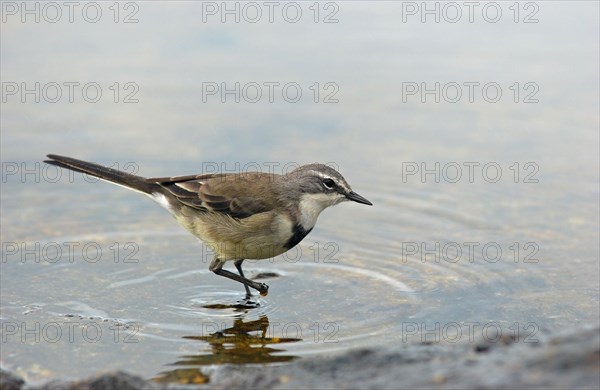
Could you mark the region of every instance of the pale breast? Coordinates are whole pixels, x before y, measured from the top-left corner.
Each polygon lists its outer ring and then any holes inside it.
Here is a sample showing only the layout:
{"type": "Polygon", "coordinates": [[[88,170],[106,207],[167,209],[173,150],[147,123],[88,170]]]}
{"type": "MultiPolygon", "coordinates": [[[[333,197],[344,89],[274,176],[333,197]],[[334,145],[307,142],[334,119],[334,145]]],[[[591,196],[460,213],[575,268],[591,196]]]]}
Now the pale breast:
{"type": "Polygon", "coordinates": [[[265,259],[274,257],[288,250],[286,245],[293,233],[293,224],[290,217],[286,214],[277,215],[273,212],[264,212],[242,219],[236,219],[226,215],[215,213],[194,213],[193,218],[178,216],[176,217],[182,225],[186,227],[190,232],[199,238],[214,251],[216,256],[224,261],[242,259],[265,259]]]}

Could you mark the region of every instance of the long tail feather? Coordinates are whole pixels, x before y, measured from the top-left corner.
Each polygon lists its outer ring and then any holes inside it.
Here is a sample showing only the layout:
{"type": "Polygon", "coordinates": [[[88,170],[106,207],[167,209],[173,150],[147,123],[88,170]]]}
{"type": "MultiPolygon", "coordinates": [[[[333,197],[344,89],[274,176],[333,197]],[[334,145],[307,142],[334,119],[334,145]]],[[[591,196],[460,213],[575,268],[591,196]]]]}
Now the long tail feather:
{"type": "Polygon", "coordinates": [[[50,159],[43,162],[78,172],[87,174],[143,193],[150,194],[163,192],[158,184],[147,182],[144,177],[133,175],[116,169],[110,168],[97,164],[59,155],[50,154],[46,156],[50,159]]]}

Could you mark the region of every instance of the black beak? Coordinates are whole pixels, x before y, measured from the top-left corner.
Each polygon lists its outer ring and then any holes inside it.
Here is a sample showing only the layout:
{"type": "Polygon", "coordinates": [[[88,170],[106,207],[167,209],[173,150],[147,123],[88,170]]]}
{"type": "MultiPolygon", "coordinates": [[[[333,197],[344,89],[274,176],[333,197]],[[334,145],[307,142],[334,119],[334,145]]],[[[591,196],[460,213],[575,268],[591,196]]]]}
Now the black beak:
{"type": "Polygon", "coordinates": [[[353,191],[351,191],[346,195],[347,199],[360,203],[373,206],[373,204],[365,198],[353,191]]]}

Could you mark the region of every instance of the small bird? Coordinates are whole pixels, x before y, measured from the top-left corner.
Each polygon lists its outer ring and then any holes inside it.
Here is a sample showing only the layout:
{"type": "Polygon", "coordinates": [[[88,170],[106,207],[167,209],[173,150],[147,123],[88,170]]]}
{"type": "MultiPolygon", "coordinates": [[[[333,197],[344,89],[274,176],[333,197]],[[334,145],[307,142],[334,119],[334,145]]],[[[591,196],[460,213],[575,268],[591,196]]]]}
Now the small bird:
{"type": "Polygon", "coordinates": [[[372,203],[352,190],[341,174],[331,167],[316,163],[301,166],[284,175],[258,172],[204,174],[157,178],[145,178],[93,163],[59,155],[49,154],[46,163],[90,175],[147,195],[169,211],[179,223],[213,250],[214,257],[209,267],[211,272],[244,284],[247,298],[251,297],[250,287],[267,296],[269,286],[256,282],[245,277],[242,268],[243,259],[268,259],[288,251],[302,241],[313,228],[320,213],[326,208],[348,200],[368,205],[372,203]],[[224,269],[224,264],[232,259],[239,275],[224,269]]]}

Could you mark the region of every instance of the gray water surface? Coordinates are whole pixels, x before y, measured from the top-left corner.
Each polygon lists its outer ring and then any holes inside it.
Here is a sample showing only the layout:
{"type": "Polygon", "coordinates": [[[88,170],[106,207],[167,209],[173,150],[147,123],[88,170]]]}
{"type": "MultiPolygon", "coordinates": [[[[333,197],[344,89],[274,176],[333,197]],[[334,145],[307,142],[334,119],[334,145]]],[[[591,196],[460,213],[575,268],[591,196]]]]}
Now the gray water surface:
{"type": "Polygon", "coordinates": [[[79,378],[101,371],[120,369],[162,381],[203,382],[214,364],[282,364],[302,357],[338,353],[362,346],[402,347],[413,342],[473,342],[474,338],[517,334],[534,343],[538,334],[599,322],[598,2],[538,2],[537,23],[514,23],[509,3],[502,3],[503,17],[497,24],[482,20],[438,23],[404,18],[402,2],[336,2],[338,23],[314,23],[310,3],[301,3],[304,17],[298,22],[221,23],[220,18],[203,21],[201,2],[137,2],[137,23],[114,23],[106,2],[101,22],[24,23],[10,16],[2,25],[2,83],[97,82],[104,96],[95,104],[76,96],[73,102],[10,95],[2,105],[1,276],[2,365],[35,383],[57,378],[79,378]],[[292,166],[317,161],[337,166],[355,190],[373,202],[373,207],[348,202],[323,212],[314,230],[297,248],[273,260],[244,262],[246,274],[270,285],[268,297],[254,297],[255,307],[243,305],[243,286],[209,272],[210,252],[152,200],[109,184],[48,168],[41,162],[47,153],[65,154],[153,177],[236,170],[284,171],[292,166]],[[293,104],[280,96],[255,102],[202,95],[203,83],[298,83],[304,95],[293,104]],[[451,83],[465,83],[498,83],[503,96],[493,104],[480,94],[451,103],[451,83]],[[448,87],[439,101],[401,93],[408,83],[437,83],[448,87]],[[136,83],[138,103],[124,103],[125,83],[136,83]],[[120,83],[119,101],[114,103],[114,82],[120,83]],[[336,102],[322,102],[336,88],[336,102]],[[523,103],[536,87],[535,102],[523,103]],[[321,92],[315,104],[314,83],[321,92]]]}

